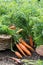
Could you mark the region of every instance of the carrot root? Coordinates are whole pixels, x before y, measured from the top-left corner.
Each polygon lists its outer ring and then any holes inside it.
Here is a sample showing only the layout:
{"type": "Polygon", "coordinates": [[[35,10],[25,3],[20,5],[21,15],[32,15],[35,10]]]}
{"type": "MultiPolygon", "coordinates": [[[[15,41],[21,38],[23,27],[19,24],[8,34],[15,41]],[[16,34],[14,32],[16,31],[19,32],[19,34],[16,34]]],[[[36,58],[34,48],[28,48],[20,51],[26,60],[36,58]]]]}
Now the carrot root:
{"type": "Polygon", "coordinates": [[[23,45],[20,43],[19,44],[19,45],[21,48],[26,54],[31,56],[31,52],[23,45]]]}
{"type": "Polygon", "coordinates": [[[16,50],[15,54],[18,58],[22,58],[22,55],[18,52],[16,50]]]}
{"type": "Polygon", "coordinates": [[[17,27],[13,26],[8,27],[11,29],[15,29],[17,27]]]}
{"type": "Polygon", "coordinates": [[[22,39],[18,40],[26,47],[32,51],[33,51],[35,50],[22,39]]]}
{"type": "Polygon", "coordinates": [[[26,55],[20,47],[19,44],[16,44],[16,46],[21,53],[26,57],[26,55]]]}
{"type": "Polygon", "coordinates": [[[31,35],[29,38],[30,44],[33,48],[33,41],[31,35]]]}

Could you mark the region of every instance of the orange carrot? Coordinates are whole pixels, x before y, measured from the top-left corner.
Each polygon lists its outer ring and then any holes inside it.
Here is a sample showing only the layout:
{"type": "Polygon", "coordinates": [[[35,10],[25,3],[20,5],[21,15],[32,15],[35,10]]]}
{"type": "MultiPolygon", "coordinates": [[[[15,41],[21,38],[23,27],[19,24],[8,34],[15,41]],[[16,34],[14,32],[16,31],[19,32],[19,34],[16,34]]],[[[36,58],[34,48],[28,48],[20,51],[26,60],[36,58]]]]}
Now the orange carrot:
{"type": "Polygon", "coordinates": [[[16,44],[16,46],[21,53],[26,57],[26,55],[20,47],[19,44],[16,44]]]}
{"type": "Polygon", "coordinates": [[[26,54],[31,56],[31,53],[23,44],[19,43],[19,45],[21,48],[26,54]]]}
{"type": "Polygon", "coordinates": [[[33,41],[31,35],[29,38],[30,44],[33,48],[33,41]]]}
{"type": "Polygon", "coordinates": [[[18,52],[16,50],[15,54],[18,58],[22,58],[22,55],[18,52]]]}
{"type": "Polygon", "coordinates": [[[35,50],[22,39],[18,40],[26,47],[32,51],[33,51],[35,50]]]}
{"type": "Polygon", "coordinates": [[[8,27],[11,29],[15,29],[17,27],[13,26],[8,27]]]}

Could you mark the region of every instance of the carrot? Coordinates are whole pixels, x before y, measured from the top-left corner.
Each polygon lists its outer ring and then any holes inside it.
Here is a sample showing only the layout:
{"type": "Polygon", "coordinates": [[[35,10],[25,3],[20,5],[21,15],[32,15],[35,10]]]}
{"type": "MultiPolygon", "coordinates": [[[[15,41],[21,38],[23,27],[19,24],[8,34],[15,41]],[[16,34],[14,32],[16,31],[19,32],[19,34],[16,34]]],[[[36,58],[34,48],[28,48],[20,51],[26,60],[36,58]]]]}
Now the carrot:
{"type": "Polygon", "coordinates": [[[21,48],[26,54],[31,56],[31,53],[23,44],[19,43],[19,45],[21,48]]]}
{"type": "Polygon", "coordinates": [[[29,38],[30,44],[33,48],[33,41],[31,35],[29,38]]]}
{"type": "Polygon", "coordinates": [[[32,51],[33,51],[35,50],[22,39],[18,40],[26,47],[32,51]]]}
{"type": "Polygon", "coordinates": [[[20,47],[19,44],[16,44],[16,46],[21,53],[26,57],[26,55],[20,47]]]}
{"type": "Polygon", "coordinates": [[[18,58],[22,58],[22,55],[18,52],[16,50],[15,54],[18,58]]]}
{"type": "Polygon", "coordinates": [[[22,56],[18,51],[14,51],[12,46],[12,42],[11,45],[11,51],[15,53],[15,54],[18,58],[22,58],[22,56]]]}
{"type": "Polygon", "coordinates": [[[11,29],[15,29],[17,27],[13,26],[8,27],[11,29]]]}

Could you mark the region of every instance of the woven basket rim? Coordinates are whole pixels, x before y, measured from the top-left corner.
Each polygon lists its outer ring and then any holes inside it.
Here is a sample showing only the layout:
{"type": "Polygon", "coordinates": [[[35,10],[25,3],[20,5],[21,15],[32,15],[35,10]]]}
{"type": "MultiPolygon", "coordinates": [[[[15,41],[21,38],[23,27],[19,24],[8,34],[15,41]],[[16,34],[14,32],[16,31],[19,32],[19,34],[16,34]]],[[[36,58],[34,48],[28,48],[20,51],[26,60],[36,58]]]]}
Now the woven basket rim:
{"type": "Polygon", "coordinates": [[[9,39],[13,36],[9,35],[2,34],[1,36],[0,34],[0,39],[9,39]]]}

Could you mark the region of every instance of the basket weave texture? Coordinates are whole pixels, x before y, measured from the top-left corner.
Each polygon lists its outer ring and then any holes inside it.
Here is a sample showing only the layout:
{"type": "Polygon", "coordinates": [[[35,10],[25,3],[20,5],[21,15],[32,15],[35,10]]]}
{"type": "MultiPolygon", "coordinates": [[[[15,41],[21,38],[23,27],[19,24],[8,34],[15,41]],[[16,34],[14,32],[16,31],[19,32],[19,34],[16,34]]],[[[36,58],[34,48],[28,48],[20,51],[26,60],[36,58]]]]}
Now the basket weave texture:
{"type": "Polygon", "coordinates": [[[11,40],[11,36],[9,35],[0,35],[0,51],[3,50],[9,49],[10,47],[11,40]]]}

